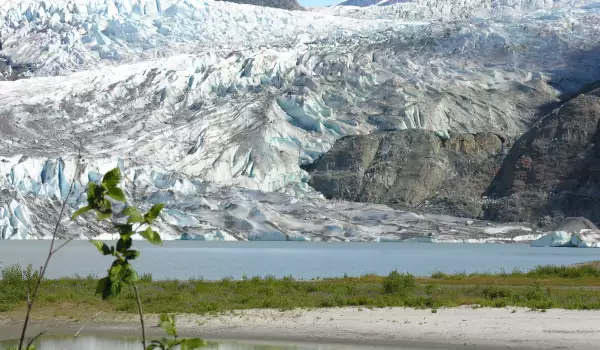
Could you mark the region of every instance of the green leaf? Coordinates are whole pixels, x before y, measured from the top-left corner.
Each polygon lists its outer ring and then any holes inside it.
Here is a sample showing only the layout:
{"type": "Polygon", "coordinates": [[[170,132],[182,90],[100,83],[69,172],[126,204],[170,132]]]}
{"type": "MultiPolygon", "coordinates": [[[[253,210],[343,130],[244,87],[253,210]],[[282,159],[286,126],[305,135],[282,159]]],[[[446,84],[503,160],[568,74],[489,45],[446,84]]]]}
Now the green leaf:
{"type": "Polygon", "coordinates": [[[101,294],[104,289],[105,285],[106,285],[107,281],[109,281],[107,277],[105,277],[99,280],[98,281],[96,289],[96,294],[101,294]]]}
{"type": "Polygon", "coordinates": [[[97,240],[90,240],[90,241],[98,250],[100,252],[104,255],[112,255],[112,252],[109,246],[102,242],[97,240]]]}
{"type": "Polygon", "coordinates": [[[162,342],[166,342],[168,346],[167,345],[167,349],[173,349],[173,350],[177,348],[181,350],[182,349],[178,346],[181,344],[182,340],[175,338],[174,339],[170,339],[166,340],[166,339],[162,342]]]}
{"type": "Polygon", "coordinates": [[[117,252],[124,254],[132,245],[132,240],[130,236],[128,235],[124,235],[117,241],[116,248],[117,252]]]}
{"type": "Polygon", "coordinates": [[[158,244],[162,244],[162,241],[159,233],[155,231],[154,232],[150,226],[149,226],[143,231],[139,234],[149,242],[156,245],[158,244]]]}
{"type": "Polygon", "coordinates": [[[98,202],[99,208],[100,209],[104,212],[112,211],[112,204],[109,200],[105,199],[103,199],[98,202]]]}
{"type": "Polygon", "coordinates": [[[109,277],[111,282],[113,283],[122,281],[125,276],[127,273],[126,269],[128,268],[119,261],[120,260],[115,260],[115,261],[109,270],[109,277]]]}
{"type": "Polygon", "coordinates": [[[111,290],[112,284],[109,278],[105,277],[101,279],[98,282],[96,289],[96,294],[100,294],[101,295],[103,300],[104,300],[108,299],[111,295],[111,290]]]}
{"type": "Polygon", "coordinates": [[[105,174],[102,180],[102,186],[106,188],[107,189],[112,189],[114,188],[120,183],[121,179],[121,173],[119,168],[114,168],[105,174]]]}
{"type": "Polygon", "coordinates": [[[133,230],[133,226],[129,224],[114,224],[115,230],[116,228],[120,235],[125,236],[130,236],[134,233],[133,230]]]}
{"type": "Polygon", "coordinates": [[[151,344],[149,344],[146,348],[146,350],[152,350],[157,349],[164,350],[165,348],[163,344],[158,341],[154,340],[153,340],[151,344]]]}
{"type": "Polygon", "coordinates": [[[203,340],[198,338],[187,338],[182,340],[180,345],[181,349],[182,350],[188,350],[197,349],[203,347],[204,347],[208,344],[203,340]]]}
{"type": "Polygon", "coordinates": [[[96,211],[96,217],[97,221],[102,221],[106,219],[111,217],[112,215],[112,211],[106,212],[100,211],[96,211]]]}
{"type": "Polygon", "coordinates": [[[122,202],[126,202],[126,198],[125,194],[122,189],[115,187],[107,189],[107,192],[110,197],[118,201],[122,202]]]}
{"type": "Polygon", "coordinates": [[[133,268],[129,267],[129,269],[127,269],[127,272],[123,279],[123,282],[130,284],[139,280],[139,277],[137,273],[133,268]]]}
{"type": "Polygon", "coordinates": [[[79,216],[92,209],[90,206],[84,206],[73,213],[71,217],[71,220],[74,220],[79,216]]]}
{"type": "Polygon", "coordinates": [[[132,206],[128,206],[130,207],[125,208],[122,213],[125,215],[129,216],[128,220],[127,221],[128,224],[135,223],[142,223],[144,220],[141,213],[140,214],[139,210],[132,206]]]}
{"type": "Polygon", "coordinates": [[[164,203],[160,203],[152,206],[148,212],[144,215],[145,222],[149,224],[150,224],[157,218],[164,207],[164,203]]]}
{"type": "Polygon", "coordinates": [[[101,192],[103,191],[97,191],[99,190],[99,186],[95,183],[91,181],[88,185],[88,189],[87,194],[88,198],[88,204],[96,203],[100,198],[99,199],[99,194],[103,193],[101,192]]]}
{"type": "Polygon", "coordinates": [[[133,260],[140,256],[140,252],[135,250],[128,250],[123,253],[123,257],[124,257],[129,260],[133,260]]]}
{"type": "Polygon", "coordinates": [[[104,220],[111,217],[112,215],[112,206],[111,202],[105,199],[98,200],[96,212],[97,214],[97,220],[100,221],[104,220]]]}
{"type": "Polygon", "coordinates": [[[109,296],[116,296],[120,294],[122,287],[120,282],[111,282],[110,288],[110,292],[109,296]]]}
{"type": "Polygon", "coordinates": [[[174,337],[177,337],[177,332],[176,330],[174,317],[171,315],[166,314],[162,314],[161,316],[160,314],[160,319],[159,326],[164,329],[167,334],[174,337]]]}

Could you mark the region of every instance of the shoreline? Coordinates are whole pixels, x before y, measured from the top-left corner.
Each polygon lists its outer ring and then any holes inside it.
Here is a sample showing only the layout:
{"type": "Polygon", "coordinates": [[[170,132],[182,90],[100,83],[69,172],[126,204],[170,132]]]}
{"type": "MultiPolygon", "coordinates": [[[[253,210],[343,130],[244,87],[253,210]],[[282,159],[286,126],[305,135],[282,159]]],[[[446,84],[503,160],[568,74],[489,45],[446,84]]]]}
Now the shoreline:
{"type": "MultiPolygon", "coordinates": [[[[195,336],[211,340],[230,340],[262,343],[342,345],[381,348],[395,348],[399,346],[417,349],[456,349],[466,347],[488,349],[544,349],[565,348],[581,350],[596,349],[600,333],[600,311],[578,311],[551,309],[543,312],[520,308],[504,308],[500,309],[467,307],[441,308],[436,311],[405,308],[384,308],[374,309],[355,307],[283,311],[258,309],[229,312],[208,316],[186,314],[177,316],[177,325],[181,336],[195,336]]],[[[123,336],[137,336],[140,327],[133,314],[117,320],[117,313],[109,313],[98,319],[77,321],[52,317],[46,320],[33,322],[29,334],[34,335],[44,330],[49,334],[62,335],[74,334],[89,321],[80,334],[84,335],[123,336]]],[[[17,319],[0,319],[0,340],[13,339],[20,326],[17,319]]],[[[156,326],[156,316],[147,316],[147,332],[151,337],[164,336],[162,330],[156,326]]]]}

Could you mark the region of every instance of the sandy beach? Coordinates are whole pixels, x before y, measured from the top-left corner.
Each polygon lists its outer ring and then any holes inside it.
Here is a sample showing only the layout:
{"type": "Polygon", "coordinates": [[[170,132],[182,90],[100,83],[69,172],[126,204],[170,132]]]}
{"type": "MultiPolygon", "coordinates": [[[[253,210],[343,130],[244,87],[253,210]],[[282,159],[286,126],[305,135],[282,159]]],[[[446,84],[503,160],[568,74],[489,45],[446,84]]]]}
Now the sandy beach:
{"type": "MultiPolygon", "coordinates": [[[[248,310],[213,316],[179,315],[177,320],[181,335],[198,336],[208,339],[239,339],[259,341],[342,344],[366,347],[449,349],[465,348],[498,349],[597,349],[600,341],[600,311],[547,310],[543,312],[517,308],[498,309],[462,307],[441,309],[434,313],[430,310],[419,310],[404,308],[369,309],[365,308],[344,308],[284,311],[270,310],[248,310]]],[[[31,329],[32,333],[44,330],[51,334],[74,334],[85,324],[81,334],[112,335],[135,335],[138,325],[134,317],[107,319],[112,315],[105,315],[91,322],[84,320],[75,321],[54,319],[43,321],[36,321],[31,329]]],[[[0,339],[14,338],[19,326],[14,320],[4,319],[0,325],[0,339]]],[[[148,330],[151,335],[162,335],[159,328],[152,327],[148,330]]],[[[152,315],[148,324],[156,324],[152,315]]]]}

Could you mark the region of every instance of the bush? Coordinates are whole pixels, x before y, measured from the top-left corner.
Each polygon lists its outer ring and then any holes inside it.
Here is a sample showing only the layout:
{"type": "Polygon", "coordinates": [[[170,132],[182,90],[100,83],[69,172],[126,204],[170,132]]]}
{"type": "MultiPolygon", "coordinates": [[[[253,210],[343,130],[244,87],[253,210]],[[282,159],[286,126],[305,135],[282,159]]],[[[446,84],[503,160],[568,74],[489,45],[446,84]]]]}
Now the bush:
{"type": "Polygon", "coordinates": [[[505,287],[493,286],[489,286],[482,288],[482,293],[485,298],[493,300],[510,298],[512,295],[511,290],[505,287]]]}
{"type": "Polygon", "coordinates": [[[150,273],[145,273],[141,275],[139,280],[141,281],[139,282],[152,282],[152,274],[150,273]]]}
{"type": "Polygon", "coordinates": [[[541,301],[547,299],[551,296],[551,290],[548,286],[544,291],[541,287],[537,282],[534,286],[530,287],[528,287],[524,293],[524,297],[525,297],[527,301],[541,301]]]}
{"type": "Polygon", "coordinates": [[[447,274],[442,272],[438,270],[436,270],[431,274],[431,278],[436,279],[445,279],[449,276],[447,274]]]}
{"type": "Polygon", "coordinates": [[[587,277],[600,277],[600,270],[592,266],[586,265],[572,267],[570,266],[556,266],[549,265],[545,266],[538,266],[532,270],[527,273],[527,277],[538,278],[543,278],[556,277],[568,279],[575,279],[587,277]]]}
{"type": "Polygon", "coordinates": [[[416,281],[413,275],[409,274],[401,274],[394,270],[388,276],[383,278],[382,283],[383,289],[386,294],[393,294],[401,292],[405,292],[416,287],[416,281]]]}
{"type": "Polygon", "coordinates": [[[24,298],[26,298],[27,291],[32,292],[39,278],[39,271],[33,269],[32,265],[30,263],[26,268],[22,268],[20,265],[16,264],[0,270],[0,274],[2,281],[2,285],[3,289],[8,289],[13,290],[24,298]]]}

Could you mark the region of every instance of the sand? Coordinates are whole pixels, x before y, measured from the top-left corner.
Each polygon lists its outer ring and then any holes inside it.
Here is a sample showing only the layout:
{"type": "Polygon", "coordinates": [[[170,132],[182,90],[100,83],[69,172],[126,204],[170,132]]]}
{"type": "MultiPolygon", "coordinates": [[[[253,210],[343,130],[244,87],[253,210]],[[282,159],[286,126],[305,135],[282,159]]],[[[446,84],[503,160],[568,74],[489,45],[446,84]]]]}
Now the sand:
{"type": "MultiPolygon", "coordinates": [[[[344,344],[361,347],[378,346],[387,348],[438,349],[506,349],[597,349],[600,341],[600,311],[582,311],[550,310],[543,312],[517,308],[500,309],[462,307],[438,309],[435,314],[430,310],[418,310],[406,308],[385,308],[379,309],[357,308],[344,308],[284,311],[270,310],[247,310],[215,316],[181,315],[176,318],[181,335],[203,337],[207,339],[238,339],[295,343],[344,344]]],[[[82,334],[135,335],[138,325],[133,317],[127,320],[108,321],[104,319],[91,322],[83,329],[82,334]]],[[[86,321],[48,320],[41,323],[37,321],[32,328],[32,333],[43,329],[55,334],[75,334],[86,321]]],[[[0,325],[0,339],[14,338],[19,325],[5,319],[0,325]]],[[[147,330],[151,336],[163,334],[155,326],[147,330]]],[[[156,324],[153,316],[148,318],[151,325],[156,324]]]]}

